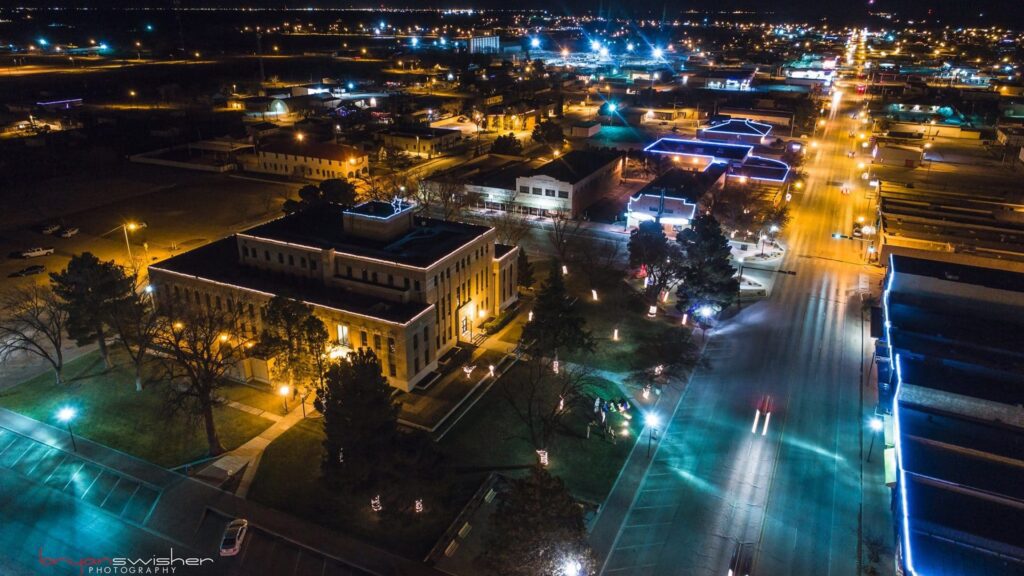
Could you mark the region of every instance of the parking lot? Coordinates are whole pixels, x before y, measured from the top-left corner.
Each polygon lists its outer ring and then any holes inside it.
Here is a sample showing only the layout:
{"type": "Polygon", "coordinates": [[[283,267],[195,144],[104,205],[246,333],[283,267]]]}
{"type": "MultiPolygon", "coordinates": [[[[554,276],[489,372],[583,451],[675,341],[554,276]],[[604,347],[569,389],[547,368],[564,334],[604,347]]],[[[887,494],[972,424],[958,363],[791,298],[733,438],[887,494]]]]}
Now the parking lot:
{"type": "Polygon", "coordinates": [[[138,481],[2,428],[0,428],[0,467],[13,471],[38,484],[77,498],[121,519],[140,525],[145,524],[159,496],[159,491],[138,481]]]}
{"type": "MultiPolygon", "coordinates": [[[[288,539],[261,529],[257,526],[250,525],[239,554],[234,557],[218,559],[218,567],[232,575],[248,575],[273,574],[277,576],[369,576],[370,574],[339,561],[325,556],[288,539]]],[[[209,549],[203,548],[203,552],[216,556],[221,535],[231,518],[209,508],[199,527],[196,541],[210,544],[209,549]]]]}

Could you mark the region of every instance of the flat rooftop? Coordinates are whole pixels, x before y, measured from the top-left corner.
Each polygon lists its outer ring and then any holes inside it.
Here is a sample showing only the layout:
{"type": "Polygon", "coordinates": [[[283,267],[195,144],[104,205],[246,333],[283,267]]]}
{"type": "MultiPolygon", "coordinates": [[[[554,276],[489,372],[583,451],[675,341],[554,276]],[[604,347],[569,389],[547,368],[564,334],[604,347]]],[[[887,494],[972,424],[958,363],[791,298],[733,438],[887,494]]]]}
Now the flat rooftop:
{"type": "MultiPolygon", "coordinates": [[[[339,205],[329,204],[317,209],[301,211],[244,231],[240,235],[284,242],[325,250],[332,249],[339,253],[360,257],[371,258],[419,268],[426,268],[467,243],[478,238],[489,231],[489,227],[458,222],[416,217],[414,226],[407,233],[388,241],[376,240],[351,234],[344,228],[343,217],[346,207],[339,205]]],[[[378,202],[381,204],[390,208],[390,203],[378,202]]]]}
{"type": "Polygon", "coordinates": [[[719,164],[710,164],[704,171],[694,171],[672,168],[643,187],[632,195],[632,199],[638,199],[645,194],[660,195],[664,192],[666,197],[685,199],[691,203],[695,203],[706,193],[708,189],[718,181],[727,170],[726,166],[719,164]]]}
{"type": "Polygon", "coordinates": [[[320,284],[298,284],[292,279],[242,265],[239,258],[236,238],[232,236],[184,253],[153,265],[149,268],[169,271],[187,276],[226,284],[253,291],[275,295],[282,295],[301,300],[311,304],[400,324],[405,324],[433,305],[415,302],[401,303],[391,302],[349,291],[337,286],[327,286],[320,284]]]}
{"type": "Polygon", "coordinates": [[[554,159],[547,163],[542,165],[524,176],[544,175],[563,182],[575,183],[581,180],[622,157],[622,153],[617,151],[595,150],[573,150],[554,159]]]}
{"type": "Polygon", "coordinates": [[[1024,504],[1024,348],[1024,274],[994,268],[895,255],[890,258],[888,287],[883,300],[888,342],[894,362],[897,391],[893,414],[899,470],[899,502],[906,519],[900,532],[905,551],[916,573],[943,576],[1024,574],[1024,533],[1018,527],[1024,504]]]}
{"type": "Polygon", "coordinates": [[[662,154],[694,156],[712,158],[716,160],[741,161],[747,157],[753,149],[752,145],[729,144],[696,140],[692,140],[669,138],[661,138],[646,147],[643,151],[662,154]]]}

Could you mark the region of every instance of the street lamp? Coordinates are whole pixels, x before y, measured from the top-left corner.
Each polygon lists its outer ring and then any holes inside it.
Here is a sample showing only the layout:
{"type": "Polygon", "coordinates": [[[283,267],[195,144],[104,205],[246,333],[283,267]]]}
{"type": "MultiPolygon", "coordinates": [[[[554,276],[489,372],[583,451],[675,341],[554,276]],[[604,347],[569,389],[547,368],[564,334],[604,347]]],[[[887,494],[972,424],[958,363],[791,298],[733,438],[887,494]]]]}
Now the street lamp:
{"type": "Polygon", "coordinates": [[[871,456],[876,437],[883,429],[883,421],[877,417],[872,417],[869,421],[869,427],[872,433],[871,441],[867,458],[867,462],[871,462],[871,456]]]}
{"type": "Polygon", "coordinates": [[[284,404],[284,410],[287,415],[288,409],[287,397],[290,391],[290,387],[287,385],[283,385],[279,387],[278,393],[282,396],[284,404]]]}
{"type": "Polygon", "coordinates": [[[77,447],[71,424],[71,422],[78,412],[72,407],[61,407],[56,414],[57,419],[65,424],[69,433],[73,447],[73,451],[77,452],[77,447]]]}
{"type": "Polygon", "coordinates": [[[562,576],[580,576],[582,568],[581,564],[578,560],[574,559],[568,559],[563,562],[562,569],[562,576]]]}
{"type": "Polygon", "coordinates": [[[127,222],[121,225],[124,235],[129,262],[129,266],[134,266],[134,259],[130,247],[130,243],[128,233],[133,232],[145,226],[146,225],[133,222],[127,222]]]}
{"type": "Polygon", "coordinates": [[[645,415],[645,423],[649,430],[649,441],[647,455],[649,459],[651,456],[652,447],[660,420],[658,416],[652,412],[645,415]]]}

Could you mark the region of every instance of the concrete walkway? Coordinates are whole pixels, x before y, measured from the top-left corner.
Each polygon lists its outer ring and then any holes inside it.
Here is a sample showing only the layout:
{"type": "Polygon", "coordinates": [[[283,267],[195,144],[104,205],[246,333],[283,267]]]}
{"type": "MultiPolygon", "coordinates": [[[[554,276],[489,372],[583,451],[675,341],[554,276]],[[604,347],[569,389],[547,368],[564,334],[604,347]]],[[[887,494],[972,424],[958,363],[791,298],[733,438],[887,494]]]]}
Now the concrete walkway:
{"type": "MultiPolygon", "coordinates": [[[[653,460],[648,457],[648,444],[638,440],[651,433],[646,425],[640,433],[609,494],[602,505],[590,531],[589,542],[599,560],[599,565],[603,566],[607,560],[618,536],[621,527],[630,511],[637,496],[642,482],[653,460]]],[[[669,422],[678,407],[686,389],[690,374],[684,378],[670,377],[656,401],[649,411],[658,414],[663,422],[669,422]]],[[[659,443],[664,434],[659,434],[655,444],[659,443]]],[[[706,338],[701,351],[706,344],[706,338]]]]}
{"type": "MultiPolygon", "coordinates": [[[[295,406],[288,414],[282,417],[261,411],[260,415],[277,421],[261,433],[235,449],[224,454],[198,472],[195,477],[218,486],[241,470],[245,470],[234,494],[242,498],[246,498],[259,466],[264,452],[269,445],[288,430],[308,417],[316,417],[319,413],[309,405],[304,412],[301,406],[295,406]]],[[[243,405],[238,405],[255,410],[259,410],[243,405]]]]}

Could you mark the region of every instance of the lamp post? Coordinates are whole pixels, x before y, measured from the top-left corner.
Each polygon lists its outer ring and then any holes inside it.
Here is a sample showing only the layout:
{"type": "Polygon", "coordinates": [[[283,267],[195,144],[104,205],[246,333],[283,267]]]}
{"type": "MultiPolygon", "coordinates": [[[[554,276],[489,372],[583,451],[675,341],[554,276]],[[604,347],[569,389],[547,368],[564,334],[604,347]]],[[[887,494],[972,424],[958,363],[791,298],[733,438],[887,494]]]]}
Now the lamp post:
{"type": "Polygon", "coordinates": [[[647,457],[650,458],[651,456],[653,443],[657,432],[657,427],[659,424],[659,419],[657,415],[653,413],[648,413],[645,418],[645,423],[649,428],[649,442],[648,446],[647,457]]]}
{"type": "Polygon", "coordinates": [[[284,411],[286,415],[288,412],[288,406],[287,397],[290,391],[290,387],[287,385],[281,385],[278,391],[281,396],[282,396],[284,405],[284,411]]]}
{"type": "Polygon", "coordinates": [[[139,229],[147,227],[146,223],[125,222],[102,235],[105,236],[114,232],[119,228],[122,229],[125,240],[126,249],[130,266],[134,266],[134,261],[129,240],[129,232],[133,232],[139,229]]]}
{"type": "Polygon", "coordinates": [[[65,423],[71,440],[74,452],[77,452],[77,447],[71,424],[71,422],[78,412],[74,408],[68,407],[64,407],[59,409],[56,416],[58,420],[65,423]]]}
{"type": "Polygon", "coordinates": [[[876,436],[883,430],[883,421],[877,417],[872,417],[869,422],[869,427],[871,431],[871,441],[867,458],[867,462],[871,463],[871,457],[876,436]]]}

